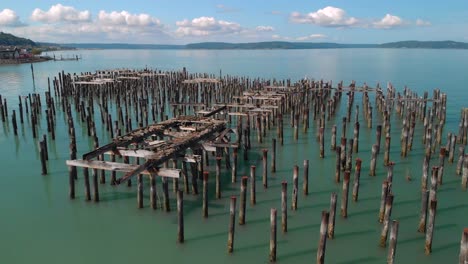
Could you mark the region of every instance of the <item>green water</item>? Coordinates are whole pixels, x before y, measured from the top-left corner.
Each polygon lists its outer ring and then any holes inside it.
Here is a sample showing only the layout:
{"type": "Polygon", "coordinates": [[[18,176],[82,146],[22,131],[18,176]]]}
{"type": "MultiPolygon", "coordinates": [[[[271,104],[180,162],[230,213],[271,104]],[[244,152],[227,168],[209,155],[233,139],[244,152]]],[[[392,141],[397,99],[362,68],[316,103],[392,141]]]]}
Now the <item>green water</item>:
{"type": "MultiPolygon", "coordinates": [[[[201,263],[268,263],[270,208],[280,208],[281,181],[288,180],[289,204],[291,200],[292,169],[296,163],[300,168],[298,185],[302,186],[302,164],[304,159],[310,159],[309,196],[299,194],[298,211],[289,211],[289,233],[283,234],[278,230],[278,263],[314,263],[318,244],[321,212],[329,209],[330,192],[338,192],[338,210],[334,240],[327,240],[326,263],[384,263],[388,251],[378,246],[381,226],[377,221],[381,187],[386,172],[383,167],[382,154],[379,158],[376,177],[368,177],[371,144],[375,141],[375,131],[367,129],[361,121],[360,152],[352,156],[363,158],[359,201],[349,203],[347,220],[339,217],[339,210],[342,185],[334,182],[335,155],[329,151],[331,125],[336,122],[340,135],[341,113],[326,126],[326,158],[319,159],[314,122],[306,135],[300,132],[298,142],[294,142],[292,131],[285,120],[285,145],[277,147],[277,172],[269,175],[269,188],[265,190],[261,187],[261,148],[270,147],[271,138],[277,136],[274,130],[269,131],[263,145],[254,144],[246,163],[239,154],[239,175],[248,175],[249,165],[257,165],[257,206],[247,206],[245,226],[236,225],[234,254],[229,255],[226,248],[229,211],[229,196],[239,194],[239,184],[230,184],[230,172],[224,171],[222,200],[214,199],[214,180],[210,181],[209,219],[202,219],[201,196],[185,195],[185,244],[176,244],[177,214],[149,209],[149,188],[145,188],[145,209],[136,209],[136,187],[100,185],[101,203],[85,202],[81,169],[77,186],[77,200],[68,200],[68,171],[64,162],[68,157],[68,137],[63,114],[57,111],[56,141],[49,140],[49,175],[41,177],[37,141],[32,139],[29,121],[19,125],[19,136],[14,137],[11,122],[1,125],[0,132],[1,181],[0,188],[0,263],[201,263]]],[[[204,72],[254,76],[269,78],[290,78],[294,80],[305,77],[346,82],[356,80],[359,85],[365,82],[372,86],[379,81],[384,86],[389,80],[401,91],[405,85],[418,92],[439,87],[448,94],[447,124],[443,134],[457,129],[460,108],[466,106],[465,71],[468,66],[468,51],[454,50],[415,50],[351,49],[347,50],[237,51],[76,51],[64,54],[82,54],[82,61],[50,62],[35,64],[36,92],[43,92],[47,87],[47,77],[53,77],[62,69],[66,72],[80,72],[120,67],[152,67],[164,70],[186,68],[191,72],[204,72]]],[[[467,225],[468,206],[467,193],[460,189],[460,177],[455,175],[455,165],[446,162],[444,183],[438,191],[438,207],[435,225],[433,252],[429,257],[424,254],[424,235],[417,232],[420,203],[420,177],[422,165],[421,123],[417,125],[413,150],[406,159],[400,159],[398,139],[401,131],[401,120],[393,115],[391,159],[396,162],[393,181],[394,203],[392,218],[400,221],[396,263],[457,263],[462,229],[467,225]],[[412,182],[405,181],[407,171],[411,172],[412,182]]],[[[34,92],[29,65],[0,66],[0,94],[8,100],[10,112],[18,107],[17,96],[34,92]]],[[[86,129],[75,115],[78,155],[90,151],[91,143],[86,136],[86,129]]],[[[98,126],[97,131],[101,143],[110,141],[107,134],[98,126]]],[[[46,125],[43,119],[38,135],[46,134],[46,125]]],[[[175,195],[171,193],[171,208],[175,209],[175,195]]],[[[375,113],[374,126],[382,121],[375,113]]],[[[433,157],[431,165],[437,162],[433,157]]]]}

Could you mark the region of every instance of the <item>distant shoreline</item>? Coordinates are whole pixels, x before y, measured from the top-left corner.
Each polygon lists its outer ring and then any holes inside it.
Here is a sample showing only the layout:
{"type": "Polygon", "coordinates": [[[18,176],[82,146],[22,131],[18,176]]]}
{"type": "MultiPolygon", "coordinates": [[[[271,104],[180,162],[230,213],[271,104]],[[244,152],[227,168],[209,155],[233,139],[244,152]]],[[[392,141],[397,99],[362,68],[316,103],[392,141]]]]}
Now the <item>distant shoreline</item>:
{"type": "Polygon", "coordinates": [[[0,65],[12,65],[30,63],[44,62],[47,61],[52,60],[51,58],[41,57],[37,58],[33,58],[21,59],[0,59],[0,65]]]}

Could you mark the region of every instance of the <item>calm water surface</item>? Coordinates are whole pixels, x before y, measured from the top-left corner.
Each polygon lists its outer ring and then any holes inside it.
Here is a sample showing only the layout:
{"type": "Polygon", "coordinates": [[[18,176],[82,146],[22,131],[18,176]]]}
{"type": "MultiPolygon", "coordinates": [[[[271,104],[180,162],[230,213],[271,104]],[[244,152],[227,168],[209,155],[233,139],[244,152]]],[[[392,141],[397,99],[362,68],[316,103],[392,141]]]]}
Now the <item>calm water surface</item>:
{"type": "MultiPolygon", "coordinates": [[[[233,255],[226,254],[229,196],[238,193],[239,185],[225,182],[223,186],[223,199],[215,201],[213,192],[209,205],[210,217],[204,220],[201,215],[201,197],[185,196],[186,243],[180,246],[176,242],[177,214],[148,209],[149,196],[144,209],[136,210],[136,188],[100,186],[102,201],[98,204],[84,202],[81,177],[77,186],[77,200],[68,200],[68,172],[64,162],[68,157],[68,137],[62,113],[57,114],[57,141],[50,141],[49,175],[41,177],[37,143],[31,136],[29,121],[19,125],[19,136],[14,138],[11,123],[0,125],[0,163],[2,167],[0,190],[0,263],[188,263],[240,263],[268,263],[269,211],[272,207],[280,208],[280,188],[282,179],[291,182],[293,165],[299,164],[301,176],[303,159],[310,159],[310,196],[299,195],[299,211],[289,213],[289,233],[278,232],[278,263],[314,263],[319,235],[320,211],[328,210],[330,193],[336,191],[341,197],[341,185],[333,182],[335,155],[328,151],[324,160],[319,159],[313,124],[308,134],[300,134],[299,143],[293,143],[292,130],[285,130],[285,146],[278,147],[277,172],[271,175],[270,186],[266,191],[258,187],[257,206],[247,206],[247,225],[236,226],[235,251],[233,255]]],[[[399,91],[405,86],[419,92],[439,87],[448,94],[447,124],[444,133],[456,131],[460,108],[467,106],[466,73],[468,66],[468,51],[449,50],[340,49],[336,50],[262,50],[256,51],[156,50],[95,50],[62,52],[64,57],[77,53],[84,58],[79,61],[49,62],[34,64],[36,84],[33,88],[30,65],[0,66],[0,94],[8,100],[10,111],[18,108],[18,96],[40,91],[42,97],[47,87],[47,78],[56,76],[59,71],[77,73],[101,69],[150,67],[165,70],[176,70],[186,66],[188,71],[270,78],[298,80],[305,77],[325,80],[364,83],[374,86],[378,81],[384,88],[387,82],[392,82],[399,91]]],[[[424,236],[416,232],[419,215],[420,199],[419,195],[423,147],[420,141],[422,128],[419,124],[416,130],[414,149],[406,159],[400,159],[398,140],[392,140],[391,158],[396,162],[393,188],[395,197],[392,218],[400,221],[399,240],[397,248],[397,263],[457,263],[462,229],[467,226],[468,205],[467,192],[460,191],[460,178],[454,174],[455,166],[446,163],[444,183],[440,189],[432,256],[424,256],[424,236]],[[407,182],[404,176],[410,173],[414,181],[407,182]]],[[[370,146],[374,141],[374,133],[361,125],[361,147],[358,155],[363,161],[359,203],[350,202],[348,219],[344,220],[337,216],[336,239],[328,241],[326,259],[327,263],[384,263],[387,252],[378,246],[381,227],[377,220],[381,186],[385,173],[380,156],[377,177],[368,177],[370,146]]],[[[249,165],[258,165],[257,176],[261,175],[260,149],[268,146],[275,134],[272,129],[264,145],[255,145],[248,162],[240,161],[239,175],[248,175],[249,165]]],[[[78,155],[90,150],[91,144],[85,136],[86,132],[75,117],[78,149],[78,155]]],[[[401,130],[401,120],[393,117],[392,137],[397,139],[401,130]]],[[[101,143],[109,141],[107,134],[98,126],[98,135],[101,143]]],[[[46,134],[46,123],[41,123],[39,135],[46,134]]],[[[171,207],[175,208],[174,196],[171,192],[171,207]]],[[[326,138],[327,148],[329,144],[329,132],[326,138]]],[[[382,122],[377,116],[374,124],[382,122]]]]}

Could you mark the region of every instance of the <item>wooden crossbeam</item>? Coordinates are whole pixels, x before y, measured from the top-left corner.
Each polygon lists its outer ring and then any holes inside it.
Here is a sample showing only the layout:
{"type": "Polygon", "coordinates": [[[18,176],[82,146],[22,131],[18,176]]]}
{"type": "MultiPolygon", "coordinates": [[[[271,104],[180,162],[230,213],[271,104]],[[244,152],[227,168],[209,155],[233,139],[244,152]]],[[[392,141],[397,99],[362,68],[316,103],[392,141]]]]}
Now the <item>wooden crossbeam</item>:
{"type": "Polygon", "coordinates": [[[181,138],[176,138],[173,142],[169,142],[158,149],[157,153],[155,155],[154,159],[148,160],[144,164],[140,165],[131,171],[127,173],[121,178],[117,180],[117,184],[121,184],[129,179],[133,176],[138,174],[146,170],[157,166],[185,151],[187,148],[195,146],[199,142],[206,140],[212,137],[213,135],[222,131],[226,128],[226,121],[212,120],[212,124],[208,126],[203,130],[199,132],[193,132],[189,137],[181,138]]]}
{"type": "MultiPolygon", "coordinates": [[[[99,161],[91,160],[66,160],[66,165],[71,166],[88,168],[95,169],[112,171],[121,172],[129,172],[137,168],[138,165],[118,163],[116,162],[99,161]]],[[[156,174],[161,177],[180,178],[180,170],[176,169],[158,168],[160,169],[146,169],[140,172],[140,174],[144,174],[148,175],[152,174],[156,174]]]]}

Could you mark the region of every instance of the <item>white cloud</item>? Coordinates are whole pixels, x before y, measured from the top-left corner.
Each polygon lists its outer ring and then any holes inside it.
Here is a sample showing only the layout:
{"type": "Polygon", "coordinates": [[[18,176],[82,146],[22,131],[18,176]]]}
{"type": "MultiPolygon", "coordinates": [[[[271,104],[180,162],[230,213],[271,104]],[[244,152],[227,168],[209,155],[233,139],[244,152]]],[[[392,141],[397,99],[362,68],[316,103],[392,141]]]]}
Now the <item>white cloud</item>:
{"type": "Polygon", "coordinates": [[[416,21],[416,25],[419,26],[431,26],[431,22],[423,20],[418,18],[416,21]]]}
{"type": "Polygon", "coordinates": [[[101,10],[98,15],[97,21],[105,25],[110,25],[119,26],[117,25],[126,26],[137,26],[142,27],[156,25],[161,25],[160,20],[151,16],[147,14],[131,14],[127,11],[123,11],[119,12],[113,11],[109,13],[101,10]]]}
{"type": "Polygon", "coordinates": [[[238,23],[220,20],[216,20],[215,18],[211,17],[200,17],[190,20],[192,21],[187,20],[177,21],[176,24],[178,27],[175,33],[180,36],[206,36],[224,34],[234,34],[242,32],[242,27],[238,23]]]}
{"type": "Polygon", "coordinates": [[[322,34],[311,34],[311,35],[299,37],[296,38],[297,41],[304,41],[309,40],[322,39],[327,37],[326,35],[322,34]]]}
{"type": "Polygon", "coordinates": [[[272,39],[279,40],[286,40],[288,41],[292,39],[289,37],[282,36],[277,34],[273,34],[271,37],[272,39]]]}
{"type": "Polygon", "coordinates": [[[274,27],[270,26],[257,26],[255,30],[259,32],[270,32],[275,30],[274,27]]]}
{"type": "Polygon", "coordinates": [[[91,20],[91,14],[88,10],[80,11],[70,6],[64,6],[60,4],[57,4],[50,7],[49,11],[44,11],[38,8],[34,9],[31,16],[31,20],[39,22],[47,23],[68,22],[83,22],[91,20]]]}
{"type": "Polygon", "coordinates": [[[290,21],[294,23],[311,24],[327,27],[343,27],[354,26],[358,24],[359,20],[353,17],[348,17],[344,10],[336,7],[329,6],[307,14],[303,14],[296,12],[291,13],[290,17],[290,21]]]}
{"type": "Polygon", "coordinates": [[[389,14],[386,14],[382,19],[378,21],[373,23],[373,26],[376,28],[388,29],[401,26],[405,23],[403,21],[400,17],[389,14]]]}
{"type": "Polygon", "coordinates": [[[26,25],[20,21],[19,17],[16,13],[16,12],[10,9],[3,9],[0,13],[0,26],[8,26],[12,27],[23,26],[26,25]]]}

